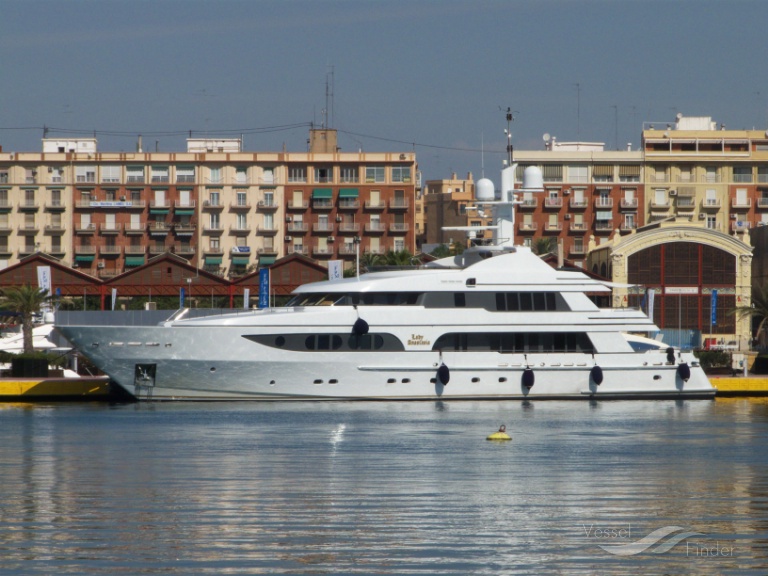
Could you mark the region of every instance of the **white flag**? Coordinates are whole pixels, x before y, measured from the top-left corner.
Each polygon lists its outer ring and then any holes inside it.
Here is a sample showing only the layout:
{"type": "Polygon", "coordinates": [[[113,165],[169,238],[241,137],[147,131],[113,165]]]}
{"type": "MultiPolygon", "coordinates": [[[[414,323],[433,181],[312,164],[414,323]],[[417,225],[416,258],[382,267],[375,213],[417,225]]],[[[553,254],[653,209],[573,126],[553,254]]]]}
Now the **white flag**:
{"type": "Polygon", "coordinates": [[[249,309],[250,306],[249,301],[250,293],[250,289],[248,288],[244,288],[243,297],[243,305],[244,309],[249,309]]]}
{"type": "Polygon", "coordinates": [[[338,260],[331,260],[328,264],[328,277],[330,281],[334,281],[339,280],[343,278],[342,261],[338,260]]]}
{"type": "Polygon", "coordinates": [[[112,300],[112,306],[111,304],[112,312],[113,310],[114,312],[117,295],[117,288],[112,288],[111,292],[112,300]]]}
{"type": "Polygon", "coordinates": [[[52,290],[51,279],[51,270],[50,266],[37,266],[38,285],[41,291],[47,291],[50,295],[52,290]]]}

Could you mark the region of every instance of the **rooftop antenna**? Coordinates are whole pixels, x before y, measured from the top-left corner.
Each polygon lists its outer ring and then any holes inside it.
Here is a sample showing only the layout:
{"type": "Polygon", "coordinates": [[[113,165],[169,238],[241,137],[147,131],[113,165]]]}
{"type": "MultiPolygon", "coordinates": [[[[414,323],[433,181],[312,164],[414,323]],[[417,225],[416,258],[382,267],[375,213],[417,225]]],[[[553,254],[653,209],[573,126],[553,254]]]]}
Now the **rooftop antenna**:
{"type": "Polygon", "coordinates": [[[615,142],[615,146],[617,151],[619,150],[618,139],[618,107],[619,106],[615,105],[610,106],[614,109],[614,114],[615,142]]]}
{"type": "Polygon", "coordinates": [[[575,83],[576,88],[577,92],[577,141],[580,141],[580,83],[575,83]]]}
{"type": "Polygon", "coordinates": [[[325,96],[326,100],[325,107],[325,117],[327,121],[325,128],[331,128],[333,125],[333,105],[334,93],[333,95],[334,87],[334,67],[329,65],[330,71],[326,75],[326,85],[325,96]]]}
{"type": "Polygon", "coordinates": [[[481,130],[481,178],[484,178],[484,134],[481,130]]]}
{"type": "Polygon", "coordinates": [[[514,113],[509,106],[506,111],[507,128],[505,132],[507,136],[507,145],[508,161],[508,165],[511,166],[513,162],[513,146],[511,140],[511,124],[514,120],[514,113]]]}

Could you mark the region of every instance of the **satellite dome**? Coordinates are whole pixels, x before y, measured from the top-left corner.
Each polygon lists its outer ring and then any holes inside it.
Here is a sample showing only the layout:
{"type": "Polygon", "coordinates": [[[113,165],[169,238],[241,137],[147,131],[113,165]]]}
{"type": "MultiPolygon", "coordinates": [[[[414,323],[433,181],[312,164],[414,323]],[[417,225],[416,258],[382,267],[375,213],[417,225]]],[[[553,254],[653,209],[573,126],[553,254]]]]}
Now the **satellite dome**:
{"type": "Polygon", "coordinates": [[[476,188],[475,192],[476,200],[481,201],[493,201],[495,197],[495,188],[493,183],[490,179],[482,178],[476,182],[476,188]]]}
{"type": "Polygon", "coordinates": [[[523,182],[522,189],[532,189],[536,190],[543,189],[543,180],[542,171],[536,166],[529,166],[525,168],[523,175],[523,182]]]}

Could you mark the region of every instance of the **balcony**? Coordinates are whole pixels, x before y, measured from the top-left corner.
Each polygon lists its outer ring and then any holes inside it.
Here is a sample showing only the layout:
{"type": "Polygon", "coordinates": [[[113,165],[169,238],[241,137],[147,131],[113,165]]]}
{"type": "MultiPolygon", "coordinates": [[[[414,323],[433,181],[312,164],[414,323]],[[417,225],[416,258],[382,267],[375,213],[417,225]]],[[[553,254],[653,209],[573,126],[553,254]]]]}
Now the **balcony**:
{"type": "Polygon", "coordinates": [[[122,225],[117,223],[104,223],[100,225],[100,230],[102,235],[111,234],[119,234],[122,230],[122,225]]]}
{"type": "Polygon", "coordinates": [[[522,233],[534,233],[538,228],[538,224],[534,222],[526,223],[521,221],[518,225],[518,230],[522,233]]]}
{"type": "Polygon", "coordinates": [[[252,207],[250,203],[231,202],[229,206],[230,211],[238,212],[249,211],[252,207]]]}
{"type": "Polygon", "coordinates": [[[240,225],[232,225],[229,229],[229,233],[233,235],[241,236],[250,234],[251,230],[250,226],[246,224],[240,225]]]}
{"type": "Polygon", "coordinates": [[[260,248],[256,251],[258,255],[270,255],[274,256],[278,254],[278,252],[277,248],[273,246],[271,247],[266,246],[261,248],[260,248]]]}
{"type": "Polygon", "coordinates": [[[25,212],[36,211],[39,209],[39,205],[37,201],[33,200],[23,200],[18,204],[18,209],[25,212]]]}
{"type": "Polygon", "coordinates": [[[364,228],[365,232],[378,234],[379,233],[383,233],[387,230],[385,226],[379,222],[374,222],[365,224],[364,228]]]}
{"type": "Polygon", "coordinates": [[[182,210],[186,209],[188,210],[196,208],[196,200],[191,200],[185,201],[175,200],[174,203],[174,209],[182,209],[182,210]]]}
{"type": "Polygon", "coordinates": [[[176,235],[193,235],[196,230],[196,225],[189,223],[177,223],[173,225],[174,231],[176,235]]]}
{"type": "Polygon", "coordinates": [[[278,209],[278,205],[271,201],[267,202],[262,200],[263,201],[258,201],[257,206],[257,210],[264,211],[275,211],[278,209]]]}
{"type": "Polygon", "coordinates": [[[312,255],[319,257],[328,257],[333,256],[334,252],[333,247],[324,247],[314,246],[312,249],[312,255]]]}
{"type": "Polygon", "coordinates": [[[125,247],[125,255],[144,255],[146,252],[146,247],[139,245],[130,245],[125,247]]]}
{"type": "Polygon", "coordinates": [[[314,223],[312,227],[313,232],[318,232],[331,233],[334,229],[334,225],[330,223],[314,223]]]}
{"type": "Polygon", "coordinates": [[[696,205],[695,198],[687,196],[685,197],[678,197],[676,203],[676,207],[678,211],[693,211],[696,205]]]}
{"type": "Polygon", "coordinates": [[[569,225],[569,231],[574,232],[585,232],[589,229],[588,228],[587,224],[583,223],[584,222],[580,223],[571,222],[569,225]]]}
{"type": "Polygon", "coordinates": [[[149,207],[151,209],[166,209],[170,210],[171,205],[169,200],[150,200],[149,207]]]}
{"type": "Polygon", "coordinates": [[[360,203],[358,199],[345,198],[341,198],[338,202],[338,210],[356,210],[360,208],[360,203]]]}
{"type": "Polygon", "coordinates": [[[287,209],[292,210],[306,210],[309,206],[309,202],[305,200],[300,202],[295,202],[290,199],[287,203],[287,209]]]}
{"type": "Polygon", "coordinates": [[[563,198],[559,197],[549,197],[544,199],[544,209],[560,209],[563,205],[563,198]]]}
{"type": "Polygon", "coordinates": [[[382,210],[386,208],[386,203],[379,201],[365,201],[364,206],[366,210],[382,210]]]}
{"type": "Polygon", "coordinates": [[[56,234],[65,233],[66,229],[63,224],[59,223],[60,224],[46,224],[44,228],[45,233],[50,234],[56,234]]]}
{"type": "Polygon", "coordinates": [[[268,235],[273,235],[277,233],[278,229],[273,225],[270,226],[265,225],[261,226],[257,226],[256,231],[257,234],[268,235]]]}
{"type": "Polygon", "coordinates": [[[612,221],[596,221],[594,228],[597,233],[609,233],[613,231],[614,227],[612,221]]]}
{"type": "Polygon", "coordinates": [[[152,175],[151,178],[151,183],[154,184],[166,184],[170,183],[170,179],[168,175],[152,175]]]}
{"type": "Polygon", "coordinates": [[[306,247],[302,245],[292,245],[294,246],[290,246],[285,250],[289,254],[294,253],[306,255],[309,253],[307,247],[306,247]]]}
{"type": "Polygon", "coordinates": [[[409,230],[409,223],[391,223],[389,226],[389,232],[393,234],[406,234],[409,230]]]}
{"type": "Polygon", "coordinates": [[[59,200],[50,200],[45,203],[45,209],[52,212],[58,212],[66,210],[66,206],[59,200]]]}
{"type": "Polygon", "coordinates": [[[626,232],[634,230],[637,228],[637,224],[633,222],[625,222],[621,224],[620,229],[622,232],[626,232]]]}
{"type": "Polygon", "coordinates": [[[126,223],[124,227],[125,233],[127,235],[143,235],[146,229],[146,223],[126,223]]]}
{"type": "Polygon", "coordinates": [[[600,197],[595,199],[594,205],[596,209],[612,209],[614,205],[614,202],[612,198],[604,197],[600,197]]]}
{"type": "Polygon", "coordinates": [[[586,209],[588,205],[587,200],[583,199],[571,199],[569,202],[569,206],[571,209],[578,210],[586,209]]]}
{"type": "Polygon", "coordinates": [[[731,208],[750,208],[752,204],[750,198],[741,198],[743,199],[735,198],[731,198],[731,208]]]}
{"type": "Polygon", "coordinates": [[[183,184],[191,184],[195,182],[195,176],[193,175],[181,175],[177,174],[176,179],[176,183],[183,184]]]}
{"type": "Polygon", "coordinates": [[[75,234],[95,234],[97,228],[95,224],[91,223],[87,224],[81,224],[75,226],[75,234]]]}
{"type": "Polygon", "coordinates": [[[214,246],[216,247],[207,246],[209,247],[203,249],[203,253],[207,255],[219,255],[223,256],[223,249],[219,246],[214,246]]]}
{"type": "Polygon", "coordinates": [[[171,229],[170,225],[164,222],[149,222],[147,228],[150,235],[165,235],[169,233],[171,229]]]}
{"type": "Polygon", "coordinates": [[[224,228],[221,225],[217,224],[215,225],[204,225],[203,228],[203,232],[209,234],[220,234],[224,232],[224,228]]]}
{"type": "Polygon", "coordinates": [[[286,224],[286,231],[290,233],[303,233],[307,232],[309,228],[308,225],[302,222],[291,222],[286,224]]]}
{"type": "Polygon", "coordinates": [[[353,223],[343,222],[338,224],[338,233],[358,233],[360,229],[360,223],[353,223]]]}
{"type": "Polygon", "coordinates": [[[162,254],[168,251],[168,247],[163,244],[153,244],[151,245],[150,245],[148,250],[150,255],[155,255],[162,254]]]}
{"type": "Polygon", "coordinates": [[[722,204],[719,199],[714,199],[708,198],[703,200],[701,205],[701,209],[706,210],[716,210],[720,209],[722,204]]]}
{"type": "Polygon", "coordinates": [[[410,205],[408,199],[402,198],[394,198],[389,201],[389,210],[407,210],[410,205]]]}
{"type": "Polygon", "coordinates": [[[538,205],[538,199],[534,198],[529,199],[523,199],[519,205],[518,204],[518,209],[523,210],[534,210],[538,205]]]}
{"type": "Polygon", "coordinates": [[[569,250],[570,254],[575,255],[582,255],[586,253],[585,248],[583,245],[574,245],[569,250]]]}
{"type": "Polygon", "coordinates": [[[97,252],[97,247],[89,245],[81,245],[79,246],[75,246],[74,249],[75,254],[90,255],[95,255],[97,252]]]}
{"type": "Polygon", "coordinates": [[[331,210],[333,207],[333,203],[332,199],[322,198],[317,198],[312,200],[312,206],[314,210],[331,210]]]}
{"type": "Polygon", "coordinates": [[[756,208],[759,209],[768,209],[768,197],[764,198],[758,198],[756,201],[756,208]]]}
{"type": "Polygon", "coordinates": [[[620,200],[620,209],[627,210],[633,210],[638,208],[638,200],[635,198],[630,199],[624,198],[620,200]]]}
{"type": "Polygon", "coordinates": [[[173,247],[173,253],[181,255],[194,255],[196,252],[195,247],[187,244],[176,243],[173,247]]]}
{"type": "Polygon", "coordinates": [[[545,223],[544,228],[544,233],[558,233],[562,231],[563,227],[562,222],[558,222],[554,223],[545,223]]]}
{"type": "Polygon", "coordinates": [[[222,210],[224,206],[217,201],[213,202],[209,200],[205,200],[203,203],[203,210],[208,211],[215,211],[222,210]]]}
{"type": "Polygon", "coordinates": [[[354,244],[350,245],[344,244],[339,247],[338,252],[339,256],[355,256],[357,253],[357,251],[354,244]]]}
{"type": "Polygon", "coordinates": [[[662,199],[664,200],[658,199],[660,200],[651,201],[650,206],[651,210],[668,210],[671,205],[669,199],[662,199]]]}
{"type": "Polygon", "coordinates": [[[18,226],[17,231],[20,234],[36,234],[39,230],[39,225],[36,223],[23,223],[18,226]]]}
{"type": "Polygon", "coordinates": [[[128,174],[126,178],[127,184],[145,184],[145,178],[144,174],[128,174]]]}
{"type": "Polygon", "coordinates": [[[113,245],[105,245],[99,247],[99,253],[103,255],[107,255],[111,256],[120,255],[122,252],[122,247],[113,245]]]}

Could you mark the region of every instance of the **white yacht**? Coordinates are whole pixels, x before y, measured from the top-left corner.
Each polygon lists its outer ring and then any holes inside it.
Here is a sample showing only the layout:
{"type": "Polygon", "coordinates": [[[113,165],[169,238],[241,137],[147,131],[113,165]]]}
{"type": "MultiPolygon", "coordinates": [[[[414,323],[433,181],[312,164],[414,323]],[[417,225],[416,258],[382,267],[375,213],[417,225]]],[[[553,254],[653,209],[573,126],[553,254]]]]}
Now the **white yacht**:
{"type": "Polygon", "coordinates": [[[418,269],[367,273],[358,277],[312,283],[298,288],[287,306],[198,318],[186,318],[184,309],[158,326],[58,326],[66,338],[115,382],[137,398],[171,399],[378,400],[711,397],[715,392],[695,356],[647,338],[659,330],[640,309],[600,309],[588,294],[609,293],[611,288],[581,272],[554,269],[527,248],[513,245],[515,192],[541,189],[541,172],[526,168],[522,189],[514,189],[514,164],[503,170],[501,197],[496,199],[493,183],[484,178],[477,183],[477,209],[494,210],[493,239],[486,245],[475,239],[465,253],[433,262],[418,269]]]}

